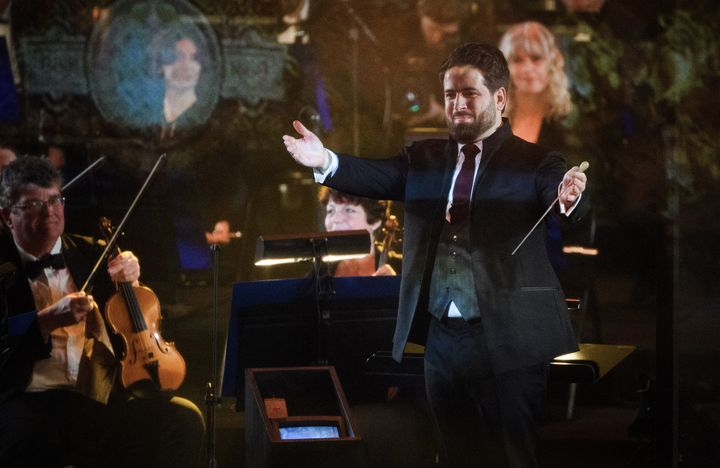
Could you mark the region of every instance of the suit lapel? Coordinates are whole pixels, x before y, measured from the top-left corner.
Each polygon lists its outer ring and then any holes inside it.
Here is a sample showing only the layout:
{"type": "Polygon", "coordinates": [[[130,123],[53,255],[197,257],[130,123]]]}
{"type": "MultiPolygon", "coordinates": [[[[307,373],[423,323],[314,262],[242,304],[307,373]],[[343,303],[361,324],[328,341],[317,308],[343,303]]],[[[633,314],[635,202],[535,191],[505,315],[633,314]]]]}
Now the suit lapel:
{"type": "Polygon", "coordinates": [[[483,140],[483,147],[482,154],[474,185],[473,196],[473,203],[476,198],[479,191],[478,189],[483,180],[491,161],[507,138],[512,135],[508,122],[504,119],[502,125],[489,137],[483,140]]]}
{"type": "MultiPolygon", "coordinates": [[[[85,338],[84,347],[79,366],[77,385],[78,390],[86,396],[102,403],[107,403],[109,395],[114,383],[117,363],[102,313],[96,308],[86,317],[85,338]]],[[[78,288],[85,282],[93,265],[90,264],[91,259],[82,254],[74,240],[68,236],[63,235],[63,255],[73,280],[78,288]]]]}
{"type": "MultiPolygon", "coordinates": [[[[445,214],[447,207],[447,202],[454,169],[457,161],[457,149],[458,145],[456,141],[448,138],[442,157],[442,167],[437,168],[441,176],[441,184],[434,200],[436,200],[432,219],[437,220],[445,220],[445,214]]],[[[433,235],[439,232],[443,222],[435,222],[433,225],[433,235]]]]}
{"type": "Polygon", "coordinates": [[[68,235],[62,235],[62,253],[67,267],[73,280],[78,288],[81,287],[88,273],[87,263],[81,254],[80,256],[75,243],[68,235]]]}
{"type": "Polygon", "coordinates": [[[443,157],[444,163],[443,176],[442,191],[439,197],[441,208],[444,212],[447,206],[447,201],[453,174],[457,161],[457,152],[458,145],[456,141],[449,139],[445,148],[443,157]]]}

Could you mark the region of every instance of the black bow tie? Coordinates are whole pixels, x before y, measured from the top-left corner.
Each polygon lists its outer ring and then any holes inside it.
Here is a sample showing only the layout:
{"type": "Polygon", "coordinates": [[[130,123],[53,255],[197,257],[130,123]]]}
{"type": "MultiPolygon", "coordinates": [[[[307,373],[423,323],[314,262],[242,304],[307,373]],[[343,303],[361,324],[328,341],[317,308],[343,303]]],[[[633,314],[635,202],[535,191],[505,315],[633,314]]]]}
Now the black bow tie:
{"type": "Polygon", "coordinates": [[[61,269],[65,268],[65,263],[62,254],[46,254],[38,260],[31,262],[26,265],[26,270],[28,277],[32,280],[41,274],[45,268],[61,269]]]}

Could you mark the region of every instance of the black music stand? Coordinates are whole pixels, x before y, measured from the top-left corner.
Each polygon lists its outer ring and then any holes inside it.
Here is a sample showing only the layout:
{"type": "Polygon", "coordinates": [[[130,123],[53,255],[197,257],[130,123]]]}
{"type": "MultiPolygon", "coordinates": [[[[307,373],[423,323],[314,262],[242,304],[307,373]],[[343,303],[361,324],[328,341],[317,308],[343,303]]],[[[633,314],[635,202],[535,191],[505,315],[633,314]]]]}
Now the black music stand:
{"type": "Polygon", "coordinates": [[[315,262],[322,261],[327,262],[345,259],[360,258],[368,254],[371,248],[371,240],[368,232],[364,230],[349,230],[345,231],[302,233],[298,234],[264,235],[257,237],[255,266],[269,266],[288,263],[307,262],[311,261],[315,262]]]}
{"type": "Polygon", "coordinates": [[[321,328],[327,340],[326,345],[328,364],[335,366],[348,398],[354,400],[363,397],[364,373],[364,361],[378,350],[390,349],[396,320],[400,278],[396,276],[379,277],[341,277],[333,279],[334,294],[324,304],[325,315],[319,318],[316,312],[315,279],[311,277],[301,279],[256,281],[236,283],[233,288],[232,306],[225,352],[221,390],[223,396],[235,396],[240,407],[243,400],[244,368],[306,366],[314,364],[318,337],[317,330],[321,328]]]}
{"type": "Polygon", "coordinates": [[[335,292],[333,288],[332,277],[328,266],[328,262],[361,258],[367,255],[371,250],[371,238],[368,232],[364,230],[350,230],[346,231],[319,232],[284,235],[268,235],[259,237],[256,246],[256,266],[268,266],[286,263],[312,262],[315,281],[315,304],[317,319],[317,329],[316,352],[314,364],[321,365],[327,365],[327,355],[326,337],[322,324],[326,319],[327,313],[324,304],[335,292]]]}

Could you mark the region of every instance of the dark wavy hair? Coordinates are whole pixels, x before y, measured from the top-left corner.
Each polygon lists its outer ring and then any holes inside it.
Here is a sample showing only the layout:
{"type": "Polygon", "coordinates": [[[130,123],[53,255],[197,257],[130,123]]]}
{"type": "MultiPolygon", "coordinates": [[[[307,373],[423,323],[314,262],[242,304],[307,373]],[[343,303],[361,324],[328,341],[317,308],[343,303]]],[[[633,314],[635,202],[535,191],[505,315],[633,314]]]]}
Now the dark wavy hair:
{"type": "Polygon", "coordinates": [[[318,198],[323,207],[326,207],[328,203],[331,199],[336,202],[362,206],[365,211],[368,224],[372,224],[380,220],[382,225],[386,218],[387,201],[377,200],[355,196],[326,187],[321,187],[318,198]]]}
{"type": "Polygon", "coordinates": [[[497,47],[485,44],[477,43],[467,43],[457,47],[442,64],[439,70],[439,78],[442,84],[444,78],[445,72],[451,68],[461,66],[469,65],[478,69],[483,75],[488,90],[493,93],[501,87],[508,88],[509,80],[509,70],[507,62],[504,55],[497,47]]]}
{"type": "Polygon", "coordinates": [[[55,184],[62,186],[63,179],[61,174],[47,159],[36,156],[28,156],[20,157],[8,165],[2,172],[0,187],[0,207],[7,208],[17,201],[20,191],[28,185],[33,184],[43,188],[47,188],[55,184]]]}

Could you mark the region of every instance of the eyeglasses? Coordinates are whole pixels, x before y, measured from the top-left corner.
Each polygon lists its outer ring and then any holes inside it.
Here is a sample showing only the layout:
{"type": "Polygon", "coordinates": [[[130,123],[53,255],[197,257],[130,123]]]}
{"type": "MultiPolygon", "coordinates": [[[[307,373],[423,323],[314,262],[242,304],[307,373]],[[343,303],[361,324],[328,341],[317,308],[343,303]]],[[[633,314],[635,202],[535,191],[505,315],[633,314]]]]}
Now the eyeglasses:
{"type": "Polygon", "coordinates": [[[20,211],[28,213],[39,213],[45,206],[49,207],[53,207],[64,206],[65,202],[65,197],[59,195],[48,197],[47,201],[39,200],[30,200],[23,204],[16,204],[11,207],[12,211],[16,213],[20,211]]]}

